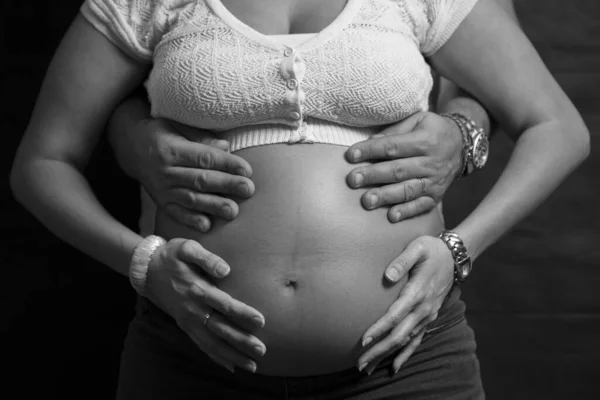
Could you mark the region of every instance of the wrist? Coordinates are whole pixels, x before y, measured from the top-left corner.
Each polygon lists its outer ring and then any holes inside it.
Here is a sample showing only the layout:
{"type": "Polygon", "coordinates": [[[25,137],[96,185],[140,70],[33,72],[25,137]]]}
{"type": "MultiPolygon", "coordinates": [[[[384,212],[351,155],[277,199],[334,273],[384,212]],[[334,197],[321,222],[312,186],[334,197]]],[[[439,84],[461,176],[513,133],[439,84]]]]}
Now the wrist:
{"type": "Polygon", "coordinates": [[[443,104],[439,104],[438,112],[441,114],[447,114],[458,113],[474,121],[477,126],[483,129],[485,133],[489,136],[491,128],[491,123],[489,115],[484,107],[476,100],[468,96],[468,94],[461,90],[456,96],[443,104]]]}
{"type": "Polygon", "coordinates": [[[129,268],[129,276],[131,285],[140,296],[147,296],[148,270],[151,258],[158,248],[166,244],[166,240],[156,235],[151,235],[142,240],[135,248],[132,256],[129,268]]]}
{"type": "Polygon", "coordinates": [[[477,126],[475,122],[464,115],[459,113],[453,113],[451,114],[442,114],[442,116],[451,119],[459,128],[463,136],[463,165],[461,171],[460,177],[467,176],[476,171],[482,169],[487,161],[489,150],[489,143],[488,138],[483,129],[477,126]]]}
{"type": "Polygon", "coordinates": [[[468,139],[455,121],[446,114],[440,114],[446,123],[447,131],[453,138],[454,142],[456,145],[453,154],[455,154],[453,173],[454,180],[459,179],[463,174],[463,172],[466,167],[466,159],[467,153],[466,144],[468,139]]]}
{"type": "Polygon", "coordinates": [[[467,132],[460,119],[456,115],[458,114],[440,114],[447,122],[453,131],[460,139],[460,149],[457,153],[459,154],[459,160],[458,167],[453,176],[455,180],[459,179],[467,175],[470,140],[467,132]]]}
{"type": "Polygon", "coordinates": [[[437,236],[446,246],[449,250],[453,259],[454,269],[454,282],[459,284],[465,281],[471,273],[472,267],[472,260],[465,244],[459,235],[455,231],[449,230],[444,230],[437,236]]]}

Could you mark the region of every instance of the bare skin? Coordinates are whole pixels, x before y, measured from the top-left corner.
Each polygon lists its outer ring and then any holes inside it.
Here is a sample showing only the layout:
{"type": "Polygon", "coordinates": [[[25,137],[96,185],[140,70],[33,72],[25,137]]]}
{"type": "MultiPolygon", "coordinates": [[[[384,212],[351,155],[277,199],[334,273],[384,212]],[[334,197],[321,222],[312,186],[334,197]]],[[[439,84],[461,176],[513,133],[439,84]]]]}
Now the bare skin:
{"type": "MultiPolygon", "coordinates": [[[[528,41],[501,10],[489,0],[481,0],[450,40],[432,58],[432,65],[443,75],[458,83],[481,100],[516,142],[514,154],[500,179],[486,198],[465,221],[455,228],[475,258],[543,200],[589,153],[589,135],[576,110],[545,68],[528,41]]],[[[125,275],[130,255],[141,239],[109,216],[97,202],[83,178],[82,170],[104,123],[113,109],[145,76],[146,68],[129,59],[82,19],[78,18],[63,41],[50,68],[27,131],[16,158],[11,180],[16,197],[60,237],[125,275]]],[[[428,271],[404,288],[397,303],[392,304],[396,320],[402,321],[387,335],[396,340],[404,338],[424,321],[435,315],[451,284],[452,258],[442,241],[430,236],[422,236],[411,242],[403,254],[392,262],[393,269],[428,271]],[[434,299],[432,303],[422,303],[426,299],[434,299]]],[[[202,318],[202,311],[183,307],[204,296],[197,292],[197,278],[188,270],[191,262],[216,264],[215,255],[209,256],[197,243],[184,246],[188,242],[175,238],[157,252],[149,272],[149,290],[162,301],[169,302],[171,315],[178,319],[202,318]],[[176,254],[185,253],[190,256],[177,265],[159,262],[164,258],[171,260],[170,249],[176,254]],[[173,292],[172,278],[181,277],[176,297],[173,292]],[[163,265],[163,280],[158,279],[157,265],[163,265]],[[194,251],[178,251],[184,247],[194,251]]],[[[212,357],[229,366],[237,363],[225,352],[213,353],[208,339],[213,335],[205,330],[196,338],[198,345],[212,357]]],[[[386,342],[374,342],[373,351],[385,350],[386,342]]],[[[361,366],[374,360],[364,356],[359,361],[361,366]]],[[[378,324],[379,335],[388,331],[378,324]]]]}

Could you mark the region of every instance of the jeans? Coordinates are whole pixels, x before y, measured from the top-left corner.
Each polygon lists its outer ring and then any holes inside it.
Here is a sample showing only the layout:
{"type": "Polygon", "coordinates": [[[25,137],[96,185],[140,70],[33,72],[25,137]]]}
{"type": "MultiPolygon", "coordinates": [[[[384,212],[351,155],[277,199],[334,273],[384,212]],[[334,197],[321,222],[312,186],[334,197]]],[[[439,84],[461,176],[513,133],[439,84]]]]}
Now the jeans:
{"type": "Polygon", "coordinates": [[[391,373],[392,356],[383,360],[370,376],[354,367],[344,371],[324,375],[305,377],[274,377],[238,370],[233,374],[218,366],[195,346],[183,331],[178,328],[174,320],[145,298],[139,298],[136,318],[131,322],[122,357],[117,400],[252,399],[314,399],[331,400],[335,399],[374,400],[380,399],[439,400],[451,400],[484,399],[473,331],[467,324],[464,313],[465,305],[460,299],[460,290],[454,287],[440,310],[438,319],[429,326],[421,344],[395,375],[391,373]]]}

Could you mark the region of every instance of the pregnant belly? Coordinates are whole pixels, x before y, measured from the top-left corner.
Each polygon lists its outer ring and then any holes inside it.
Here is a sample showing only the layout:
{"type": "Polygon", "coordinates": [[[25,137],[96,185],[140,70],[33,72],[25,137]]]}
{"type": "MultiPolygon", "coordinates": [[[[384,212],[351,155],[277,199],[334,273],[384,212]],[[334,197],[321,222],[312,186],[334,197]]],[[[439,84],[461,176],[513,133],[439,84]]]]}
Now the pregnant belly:
{"type": "Polygon", "coordinates": [[[388,286],[383,279],[384,269],[405,247],[411,240],[421,235],[438,233],[443,227],[441,215],[437,210],[395,225],[388,222],[385,209],[367,211],[362,208],[359,197],[366,191],[350,189],[345,182],[346,176],[356,166],[346,162],[344,156],[346,148],[341,146],[317,144],[291,146],[278,144],[245,149],[236,153],[251,163],[256,191],[254,197],[240,202],[240,213],[234,221],[216,220],[211,231],[205,234],[186,228],[159,211],[156,220],[156,233],[168,238],[181,237],[197,240],[208,250],[222,257],[231,267],[231,273],[226,279],[215,282],[221,289],[262,312],[266,320],[265,327],[252,332],[267,345],[267,354],[258,361],[258,373],[270,375],[299,376],[329,373],[352,367],[361,353],[360,340],[366,329],[384,314],[397,297],[403,283],[388,286]]]}

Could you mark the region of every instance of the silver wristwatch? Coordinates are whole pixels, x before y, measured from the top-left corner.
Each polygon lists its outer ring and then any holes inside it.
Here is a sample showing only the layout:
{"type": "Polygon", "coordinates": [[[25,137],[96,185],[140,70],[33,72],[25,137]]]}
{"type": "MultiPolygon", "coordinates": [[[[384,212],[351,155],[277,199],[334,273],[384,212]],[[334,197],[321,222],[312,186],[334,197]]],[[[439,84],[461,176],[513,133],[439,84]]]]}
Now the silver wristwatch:
{"type": "Polygon", "coordinates": [[[462,114],[458,113],[442,114],[441,115],[450,119],[457,124],[463,136],[463,164],[459,178],[470,175],[474,171],[482,169],[487,161],[489,152],[489,141],[488,136],[483,129],[477,126],[475,122],[462,114]]]}
{"type": "Polygon", "coordinates": [[[437,235],[447,246],[450,250],[454,259],[454,281],[457,283],[461,283],[465,281],[472,271],[472,261],[463,242],[457,234],[450,230],[446,230],[437,235]]]}

